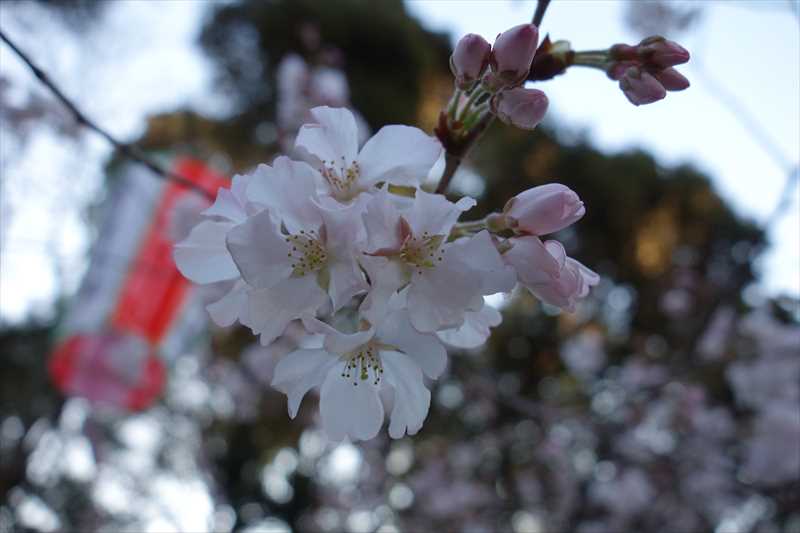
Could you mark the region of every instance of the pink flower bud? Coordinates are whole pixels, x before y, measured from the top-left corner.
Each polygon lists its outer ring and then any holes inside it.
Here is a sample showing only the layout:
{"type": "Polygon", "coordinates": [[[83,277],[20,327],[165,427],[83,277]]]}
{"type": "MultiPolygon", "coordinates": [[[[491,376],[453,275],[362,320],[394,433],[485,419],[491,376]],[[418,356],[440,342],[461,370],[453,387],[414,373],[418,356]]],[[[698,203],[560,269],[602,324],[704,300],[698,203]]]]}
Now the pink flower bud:
{"type": "Polygon", "coordinates": [[[599,281],[598,275],[574,259],[567,257],[563,246],[558,242],[553,240],[542,243],[536,236],[524,236],[510,239],[513,247],[502,255],[504,261],[515,269],[519,283],[544,302],[574,313],[577,300],[588,295],[590,287],[596,285],[599,281]]]}
{"type": "Polygon", "coordinates": [[[493,98],[492,105],[494,111],[500,119],[507,124],[513,125],[522,129],[532,130],[541,122],[548,108],[548,97],[540,90],[518,87],[502,91],[493,98]]]}
{"type": "Polygon", "coordinates": [[[490,60],[491,67],[494,74],[491,81],[492,85],[497,88],[516,84],[527,77],[535,54],[538,40],[538,28],[532,24],[523,24],[511,28],[498,36],[492,48],[490,60]]]}
{"type": "Polygon", "coordinates": [[[611,63],[608,67],[606,71],[609,78],[616,81],[620,80],[628,69],[634,67],[639,67],[640,63],[637,61],[629,61],[619,61],[611,63]]]}
{"type": "Polygon", "coordinates": [[[504,212],[509,222],[509,226],[520,232],[529,233],[535,235],[543,235],[556,232],[570,225],[580,219],[585,213],[585,206],[576,193],[564,185],[556,183],[552,183],[528,189],[513,198],[505,205],[504,212]]]}
{"type": "Polygon", "coordinates": [[[638,53],[643,62],[652,67],[662,69],[685,63],[689,60],[690,56],[689,52],[684,48],[675,42],[667,40],[662,37],[651,37],[642,41],[638,47],[638,53]]]}
{"type": "Polygon", "coordinates": [[[450,62],[451,69],[456,79],[457,86],[462,89],[467,89],[476,81],[481,77],[488,64],[491,51],[491,45],[479,35],[473,34],[466,34],[458,43],[451,57],[450,62]]]}
{"type": "Polygon", "coordinates": [[[651,103],[663,99],[666,95],[666,91],[663,85],[651,74],[636,67],[630,67],[619,81],[620,88],[631,103],[637,106],[651,103]]]}
{"type": "Polygon", "coordinates": [[[608,52],[609,58],[619,61],[620,60],[633,60],[637,59],[637,48],[638,47],[624,44],[615,44],[610,48],[608,52]]]}
{"type": "Polygon", "coordinates": [[[667,91],[682,91],[690,86],[690,81],[674,68],[668,68],[654,74],[655,78],[662,84],[667,91]]]}

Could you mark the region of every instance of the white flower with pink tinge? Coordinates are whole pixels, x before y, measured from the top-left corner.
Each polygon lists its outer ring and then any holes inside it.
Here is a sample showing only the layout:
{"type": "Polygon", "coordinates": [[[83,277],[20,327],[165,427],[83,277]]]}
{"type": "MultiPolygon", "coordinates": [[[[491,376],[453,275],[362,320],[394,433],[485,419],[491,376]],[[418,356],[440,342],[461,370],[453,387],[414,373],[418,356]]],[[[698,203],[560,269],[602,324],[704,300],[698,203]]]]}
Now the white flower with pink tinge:
{"type": "Polygon", "coordinates": [[[462,326],[467,311],[477,311],[482,308],[484,295],[510,291],[515,283],[514,271],[504,264],[488,232],[484,231],[470,237],[448,242],[451,230],[462,212],[472,207],[475,202],[470,198],[463,198],[457,203],[450,202],[443,196],[418,190],[411,206],[402,212],[392,203],[389,193],[381,189],[365,207],[364,220],[368,237],[368,252],[373,257],[365,256],[361,262],[372,281],[370,293],[362,306],[362,312],[371,320],[380,315],[385,303],[396,291],[407,285],[407,304],[411,311],[411,320],[417,331],[430,332],[462,326]]]}
{"type": "Polygon", "coordinates": [[[224,282],[228,282],[231,286],[222,298],[208,305],[207,310],[216,324],[224,327],[229,326],[238,320],[247,324],[246,286],[226,246],[226,238],[229,231],[238,224],[243,223],[249,214],[257,209],[247,198],[246,191],[251,177],[238,175],[233,178],[230,189],[221,188],[213,205],[202,213],[205,219],[193,228],[188,237],[174,247],[173,254],[175,262],[180,272],[187,278],[200,285],[224,282]]]}
{"type": "Polygon", "coordinates": [[[579,262],[567,256],[563,247],[559,242],[552,240],[542,243],[535,235],[511,238],[512,248],[503,254],[503,259],[516,270],[519,283],[544,302],[561,308],[569,312],[574,312],[578,300],[587,296],[591,287],[599,283],[599,276],[579,262]]]}
{"type": "Polygon", "coordinates": [[[583,217],[586,211],[583,203],[575,193],[564,185],[554,183],[531,188],[517,195],[506,204],[502,218],[504,224],[519,234],[506,242],[512,247],[503,253],[503,260],[516,270],[518,281],[537,297],[547,303],[561,308],[574,313],[578,299],[586,297],[591,287],[599,283],[599,276],[579,262],[567,256],[563,246],[555,240],[541,241],[538,236],[560,231],[583,217]]]}
{"type": "Polygon", "coordinates": [[[372,189],[380,182],[404,186],[418,186],[439,158],[442,149],[439,141],[416,128],[402,125],[390,125],[382,128],[359,149],[357,124],[352,113],[345,108],[316,107],[310,111],[317,123],[304,125],[300,130],[295,143],[298,150],[307,152],[310,163],[319,171],[321,178],[321,189],[338,201],[347,202],[372,189]]]}
{"type": "Polygon", "coordinates": [[[227,247],[243,278],[252,288],[248,293],[249,326],[260,336],[262,344],[267,345],[283,333],[289,322],[307,313],[314,313],[331,299],[334,311],[350,301],[351,297],[369,288],[356,260],[363,237],[360,205],[356,204],[334,208],[322,207],[316,194],[315,171],[306,164],[279,157],[272,167],[261,166],[248,187],[248,197],[267,207],[232,229],[227,236],[227,247]]]}
{"type": "Polygon", "coordinates": [[[380,396],[381,389],[388,386],[394,393],[389,425],[389,435],[393,438],[416,434],[422,426],[430,405],[430,392],[425,386],[422,373],[435,380],[443,371],[446,364],[446,351],[435,335],[421,333],[413,329],[406,309],[393,309],[379,326],[349,334],[345,334],[314,318],[304,316],[303,323],[309,331],[324,336],[323,347],[315,349],[299,349],[283,357],[276,366],[272,385],[287,395],[289,415],[294,419],[305,394],[312,388],[320,386],[320,411],[323,428],[331,440],[366,440],[377,436],[384,419],[384,409],[380,396]]]}

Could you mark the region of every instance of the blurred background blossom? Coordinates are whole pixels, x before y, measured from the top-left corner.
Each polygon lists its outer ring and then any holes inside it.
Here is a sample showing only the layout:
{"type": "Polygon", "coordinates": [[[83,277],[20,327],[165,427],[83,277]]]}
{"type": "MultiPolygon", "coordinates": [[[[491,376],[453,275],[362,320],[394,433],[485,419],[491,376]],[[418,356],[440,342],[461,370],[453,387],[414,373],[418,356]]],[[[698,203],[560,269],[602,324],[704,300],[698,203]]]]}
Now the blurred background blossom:
{"type": "MultiPolygon", "coordinates": [[[[556,180],[577,191],[589,209],[583,223],[557,234],[569,254],[597,268],[602,282],[574,314],[563,314],[523,293],[489,299],[504,316],[484,349],[453,351],[447,373],[433,386],[429,420],[417,436],[393,441],[383,435],[360,445],[327,442],[311,404],[302,406],[295,422],[287,419],[285,397],[269,387],[276,359],[295,349],[300,338],[291,331],[265,349],[244,328],[215,329],[202,308],[231,289],[223,283],[197,289],[165,276],[164,264],[142,252],[153,219],[169,241],[182,239],[207,203],[194,194],[164,204],[169,188],[77,124],[5,46],[0,46],[0,400],[0,530],[241,531],[413,531],[437,528],[476,531],[800,531],[800,191],[797,180],[800,145],[798,6],[797,2],[562,2],[552,3],[541,30],[580,49],[595,49],[660,33],[685,45],[693,54],[686,70],[693,87],[650,106],[635,109],[601,72],[576,69],[543,84],[552,105],[543,125],[529,133],[495,124],[452,188],[478,197],[475,218],[501,208],[506,199],[529,187],[556,180]],[[134,413],[122,402],[61,396],[55,378],[79,364],[61,348],[71,336],[125,323],[143,328],[168,376],[162,389],[138,395],[134,413]],[[163,291],[157,322],[140,322],[146,303],[124,294],[132,275],[163,291]]],[[[88,115],[117,137],[137,143],[167,168],[194,168],[198,182],[213,184],[288,150],[310,107],[321,104],[353,106],[365,138],[386,123],[407,123],[431,130],[453,86],[447,63],[453,43],[465,32],[493,36],[531,18],[534,2],[381,1],[100,2],[0,2],[0,25],[88,115]]],[[[140,382],[146,367],[132,368],[129,357],[108,360],[110,376],[140,382]]]]}

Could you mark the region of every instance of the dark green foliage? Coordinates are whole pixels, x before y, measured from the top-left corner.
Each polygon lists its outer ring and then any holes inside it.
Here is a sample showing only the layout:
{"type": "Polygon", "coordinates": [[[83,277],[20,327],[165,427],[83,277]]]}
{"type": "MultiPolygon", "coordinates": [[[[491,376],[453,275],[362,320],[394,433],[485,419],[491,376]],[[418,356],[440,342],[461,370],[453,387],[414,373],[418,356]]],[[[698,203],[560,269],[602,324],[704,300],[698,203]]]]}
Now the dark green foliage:
{"type": "Polygon", "coordinates": [[[415,123],[425,72],[447,66],[449,44],[446,36],[427,32],[414,20],[408,17],[400,0],[339,0],[332,2],[301,0],[286,2],[251,0],[222,7],[214,13],[201,38],[201,43],[219,67],[220,81],[240,104],[242,122],[251,126],[274,116],[273,84],[275,65],[289,52],[300,53],[313,62],[329,48],[338,49],[344,58],[343,68],[350,83],[353,104],[374,128],[389,123],[415,123]],[[317,39],[307,34],[318,32],[320,47],[316,46],[317,39]]]}

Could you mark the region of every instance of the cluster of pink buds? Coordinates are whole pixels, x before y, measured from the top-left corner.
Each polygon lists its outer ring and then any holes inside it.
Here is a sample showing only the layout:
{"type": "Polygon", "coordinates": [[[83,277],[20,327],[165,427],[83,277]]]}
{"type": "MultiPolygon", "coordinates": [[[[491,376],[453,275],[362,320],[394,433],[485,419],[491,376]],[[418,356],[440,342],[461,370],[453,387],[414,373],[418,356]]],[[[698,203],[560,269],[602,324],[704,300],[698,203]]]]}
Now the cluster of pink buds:
{"type": "Polygon", "coordinates": [[[520,24],[498,35],[492,46],[482,37],[475,34],[468,34],[459,41],[451,57],[450,65],[455,78],[456,92],[447,111],[442,113],[437,133],[449,154],[461,156],[465,152],[495,115],[506,123],[524,129],[533,129],[540,123],[547,109],[548,99],[542,91],[521,87],[528,76],[538,43],[538,28],[532,24],[520,24]]]}
{"type": "Polygon", "coordinates": [[[532,81],[546,80],[562,74],[571,66],[585,66],[602,70],[613,80],[618,81],[621,89],[630,102],[637,106],[652,103],[662,99],[666,96],[667,91],[680,91],[689,87],[689,81],[673,67],[687,62],[690,57],[689,52],[678,44],[659,36],[653,36],[645,39],[637,45],[615,44],[610,49],[590,51],[573,51],[569,42],[563,40],[552,42],[546,37],[536,52],[528,79],[532,81]]]}
{"type": "Polygon", "coordinates": [[[612,46],[608,51],[609,63],[605,71],[611,79],[619,81],[620,88],[633,105],[649,104],[664,98],[667,91],[680,91],[689,87],[689,81],[673,67],[687,62],[690,57],[689,52],[678,44],[659,36],[653,36],[645,39],[635,46],[620,44],[612,46]]]}

